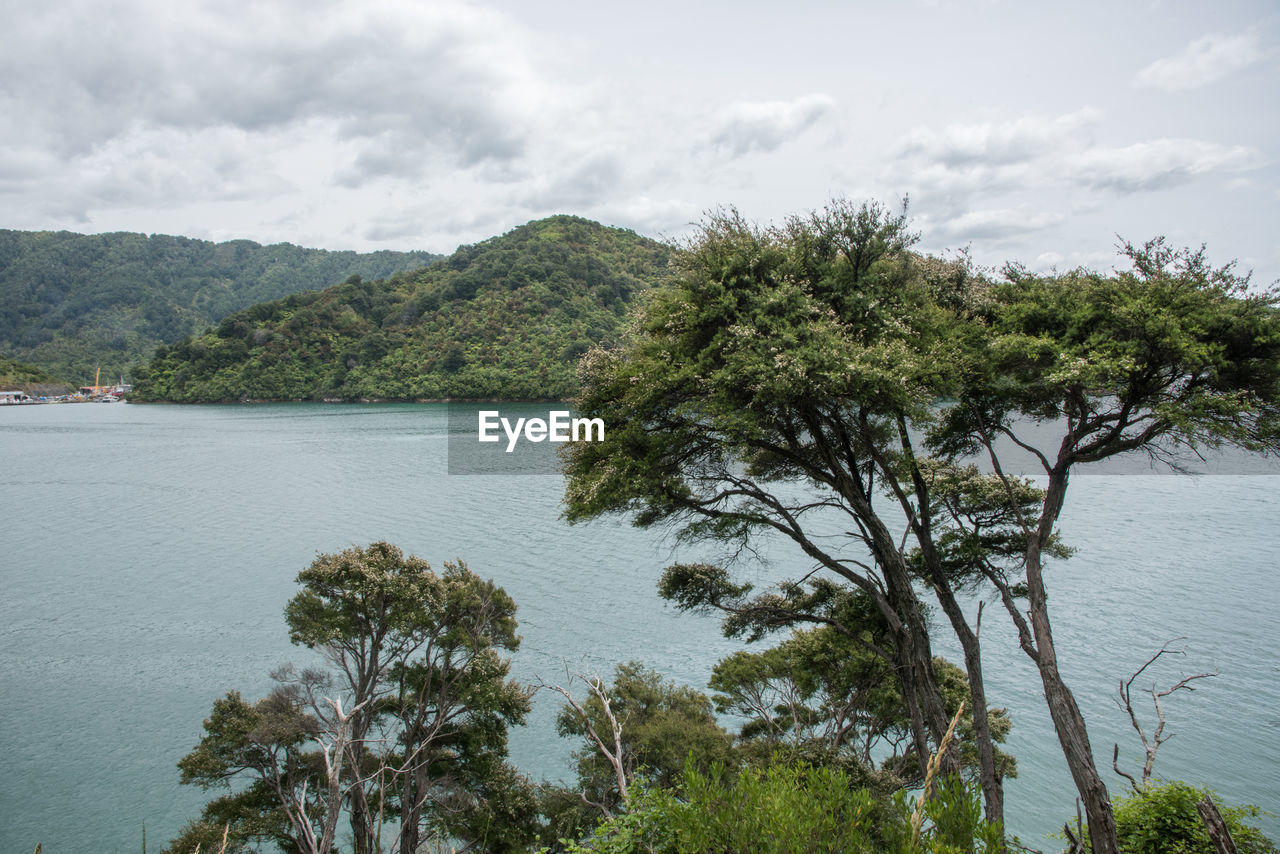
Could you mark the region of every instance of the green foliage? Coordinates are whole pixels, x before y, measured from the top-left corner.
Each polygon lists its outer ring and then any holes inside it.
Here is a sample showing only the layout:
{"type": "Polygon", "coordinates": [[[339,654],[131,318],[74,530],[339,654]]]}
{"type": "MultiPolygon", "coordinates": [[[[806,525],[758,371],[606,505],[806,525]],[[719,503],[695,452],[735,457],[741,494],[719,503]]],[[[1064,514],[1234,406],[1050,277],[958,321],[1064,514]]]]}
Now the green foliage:
{"type": "Polygon", "coordinates": [[[923,802],[901,795],[886,803],[836,769],[779,763],[766,768],[749,768],[734,776],[718,765],[703,773],[690,764],[677,788],[638,791],[629,812],[602,824],[593,835],[579,843],[567,843],[565,850],[574,854],[632,854],[636,852],[695,854],[750,851],[765,854],[836,853],[864,854],[993,854],[1003,849],[1000,827],[983,822],[976,793],[961,783],[950,780],[923,802]],[[921,820],[918,833],[913,821],[918,803],[921,820]]]}
{"type": "Polygon", "coordinates": [[[457,250],[452,256],[416,273],[396,275],[382,282],[350,281],[327,290],[257,305],[226,317],[216,330],[159,350],[150,364],[135,371],[135,399],[198,402],[265,400],[565,399],[576,391],[575,363],[589,345],[617,342],[627,308],[638,295],[664,278],[669,248],[628,231],[607,228],[580,218],[560,216],[527,224],[503,236],[457,250]]]}
{"type": "MultiPolygon", "coordinates": [[[[679,779],[690,756],[696,768],[705,769],[716,763],[731,762],[732,739],[716,720],[710,700],[699,691],[664,679],[660,674],[634,661],[617,665],[612,684],[605,688],[612,712],[622,728],[623,753],[622,760],[628,779],[639,778],[659,788],[671,786],[679,779]]],[[[614,770],[587,735],[588,722],[610,747],[611,729],[600,697],[593,693],[581,704],[587,715],[586,721],[566,704],[557,717],[559,735],[583,738],[582,747],[575,752],[579,791],[594,803],[601,804],[612,811],[621,804],[614,770]]]]}
{"type": "Polygon", "coordinates": [[[1280,449],[1280,292],[1249,287],[1248,277],[1235,274],[1232,264],[1213,269],[1202,250],[1173,250],[1160,237],[1139,247],[1127,243],[1123,250],[1134,269],[1110,275],[1078,270],[1055,276],[1036,276],[1012,265],[984,299],[970,304],[969,346],[963,358],[964,388],[936,431],[935,446],[946,452],[977,449],[982,434],[1009,428],[1014,418],[1070,419],[1071,435],[1055,463],[1075,465],[1134,450],[1161,457],[1176,446],[1213,447],[1228,444],[1251,450],[1280,449]]]}
{"type": "Polygon", "coordinates": [[[489,850],[522,850],[536,829],[535,787],[506,763],[508,726],[522,722],[530,707],[530,692],[509,678],[509,663],[500,653],[518,648],[514,601],[498,586],[473,574],[463,563],[446,563],[443,574],[384,541],[319,557],[297,577],[303,588],[288,604],[285,614],[292,641],[320,652],[331,666],[329,670],[282,669],[272,676],[280,685],[265,698],[250,705],[233,692],[215,703],[200,744],[180,762],[183,783],[227,790],[172,845],[173,852],[187,852],[228,825],[230,840],[275,842],[283,851],[294,851],[307,834],[332,839],[340,811],[346,814],[356,851],[376,852],[379,838],[413,850],[433,839],[482,840],[489,850]]]}
{"type": "Polygon", "coordinates": [[[162,344],[170,344],[220,322],[225,316],[254,303],[328,286],[349,276],[381,277],[423,266],[438,257],[424,252],[334,252],[282,244],[263,246],[243,239],[219,244],[181,237],[124,233],[83,235],[66,232],[27,232],[0,230],[0,348],[80,385],[92,381],[96,367],[102,367],[104,377],[114,380],[162,344]]]}
{"type": "MultiPolygon", "coordinates": [[[[875,644],[887,642],[882,624],[862,643],[828,626],[794,631],[786,640],[762,652],[739,651],[717,663],[710,683],[718,711],[745,719],[740,732],[738,754],[771,762],[781,748],[790,757],[813,764],[839,767],[863,785],[885,790],[905,784],[920,784],[901,685],[890,663],[875,651],[875,644]]],[[[935,658],[934,665],[949,715],[954,715],[962,702],[969,702],[969,686],[963,670],[941,658],[935,658]]],[[[956,735],[963,764],[971,770],[977,766],[971,714],[963,715],[956,735]]],[[[990,709],[993,742],[1004,743],[1011,725],[1004,709],[990,709]]],[[[1001,777],[1016,777],[1016,760],[996,750],[1001,777]]],[[[879,623],[872,610],[862,616],[863,625],[879,623]]],[[[841,623],[846,626],[857,624],[846,612],[841,623]]]]}
{"type": "Polygon", "coordinates": [[[1260,814],[1259,808],[1249,805],[1224,808],[1216,794],[1207,789],[1198,789],[1180,781],[1149,784],[1137,792],[1114,798],[1114,812],[1121,850],[1128,854],[1215,854],[1215,849],[1196,808],[1196,803],[1207,796],[1219,805],[1219,810],[1238,851],[1242,854],[1274,854],[1277,850],[1273,842],[1246,821],[1260,814]]]}
{"type": "Polygon", "coordinates": [[[65,394],[74,390],[71,384],[54,376],[39,368],[0,355],[0,390],[20,390],[26,392],[34,397],[43,394],[65,394]]]}

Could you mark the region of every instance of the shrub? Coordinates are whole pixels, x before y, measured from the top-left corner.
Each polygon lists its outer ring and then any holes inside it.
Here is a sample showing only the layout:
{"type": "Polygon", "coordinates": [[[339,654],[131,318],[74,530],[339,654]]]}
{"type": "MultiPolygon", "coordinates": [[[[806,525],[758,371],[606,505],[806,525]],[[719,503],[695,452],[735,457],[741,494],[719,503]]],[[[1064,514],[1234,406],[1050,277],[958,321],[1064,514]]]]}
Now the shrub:
{"type": "Polygon", "coordinates": [[[1252,805],[1222,806],[1220,799],[1209,789],[1199,789],[1180,781],[1151,783],[1131,795],[1114,798],[1115,817],[1121,850],[1127,854],[1215,854],[1215,850],[1196,808],[1196,803],[1208,795],[1217,804],[1238,851],[1242,854],[1275,854],[1277,849],[1270,839],[1245,821],[1260,815],[1259,809],[1252,805]]]}

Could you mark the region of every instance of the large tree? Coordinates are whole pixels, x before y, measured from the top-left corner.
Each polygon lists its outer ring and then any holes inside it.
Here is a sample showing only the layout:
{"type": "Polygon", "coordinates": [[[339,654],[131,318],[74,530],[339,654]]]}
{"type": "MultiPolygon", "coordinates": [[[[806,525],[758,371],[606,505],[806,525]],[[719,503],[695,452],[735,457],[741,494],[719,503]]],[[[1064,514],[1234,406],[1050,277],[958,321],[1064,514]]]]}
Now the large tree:
{"type": "Polygon", "coordinates": [[[711,217],[680,257],[674,286],[652,296],[626,346],[587,354],[580,410],[606,420],[609,442],[574,445],[567,460],[569,519],[624,512],[640,525],[675,524],[685,538],[744,543],[763,531],[789,538],[814,563],[814,571],[759,594],[733,581],[721,567],[671,567],[663,578],[664,593],[686,608],[720,608],[737,625],[765,629],[805,622],[827,625],[884,658],[901,680],[917,756],[924,760],[947,724],[921,596],[935,598],[960,640],[973,703],[975,743],[988,818],[1002,818],[1003,796],[982,678],[978,623],[965,612],[960,595],[966,587],[991,583],[1017,626],[1021,645],[1037,664],[1068,765],[1088,811],[1094,852],[1117,850],[1110,807],[1092,758],[1083,718],[1059,673],[1049,620],[1043,569],[1046,558],[1066,555],[1055,529],[1073,469],[1117,454],[1143,451],[1161,458],[1180,445],[1278,449],[1280,330],[1275,293],[1252,292],[1231,267],[1212,268],[1200,252],[1171,250],[1161,241],[1123,248],[1133,272],[1037,276],[1009,267],[1001,281],[976,273],[964,257],[950,262],[912,254],[905,219],[874,205],[837,204],[779,227],[759,229],[732,212],[711,217]],[[840,619],[833,590],[866,595],[890,630],[879,644],[840,619]],[[1004,470],[1002,441],[1034,456],[1045,475],[1035,485],[1004,470]],[[1058,429],[1053,448],[1038,450],[1023,430],[1058,429]],[[985,475],[970,466],[977,453],[994,472],[985,475]]]}
{"type": "MultiPolygon", "coordinates": [[[[629,513],[638,525],[673,524],[685,538],[744,544],[765,531],[789,539],[814,563],[816,571],[759,594],[732,582],[723,567],[673,566],[664,577],[664,593],[685,608],[710,607],[727,611],[738,624],[767,628],[804,622],[827,625],[881,658],[898,674],[920,777],[950,722],[934,664],[914,553],[922,553],[928,577],[948,572],[932,542],[937,517],[924,467],[914,450],[919,425],[930,423],[934,401],[954,389],[960,354],[954,328],[980,282],[962,261],[946,262],[913,255],[905,218],[878,205],[837,203],[812,216],[791,218],[783,227],[759,229],[732,211],[712,216],[678,259],[674,286],[655,293],[641,314],[635,336],[621,349],[591,351],[582,362],[583,390],[577,408],[606,422],[609,442],[575,444],[568,457],[567,517],[574,521],[608,513],[629,513]],[[864,595],[887,628],[882,643],[841,619],[836,590],[864,595]],[[913,550],[899,532],[908,527],[918,546],[913,550]]],[[[973,632],[969,668],[980,775],[990,818],[1002,817],[1003,799],[973,632]]],[[[946,770],[959,770],[958,749],[943,756],[946,770]]]]}

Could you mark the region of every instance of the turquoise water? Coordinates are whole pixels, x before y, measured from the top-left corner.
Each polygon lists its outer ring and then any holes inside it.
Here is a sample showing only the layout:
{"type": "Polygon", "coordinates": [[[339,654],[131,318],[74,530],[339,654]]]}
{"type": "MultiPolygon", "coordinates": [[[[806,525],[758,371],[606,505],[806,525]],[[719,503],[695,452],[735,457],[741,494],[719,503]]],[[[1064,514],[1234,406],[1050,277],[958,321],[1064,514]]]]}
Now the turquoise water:
{"type": "MultiPolygon", "coordinates": [[[[569,669],[607,674],[618,661],[639,659],[673,677],[702,688],[715,660],[737,647],[720,636],[714,619],[679,614],[659,600],[653,587],[661,567],[677,559],[716,556],[677,549],[672,538],[609,521],[571,527],[559,520],[559,477],[446,476],[446,407],[286,405],[195,407],[84,404],[0,409],[0,851],[66,852],[140,850],[143,826],[155,851],[200,809],[201,793],[179,786],[175,762],[197,742],[212,700],[233,687],[252,697],[266,690],[268,672],[283,661],[307,662],[307,652],[288,645],[281,609],[295,589],[293,577],[319,553],[385,538],[437,565],[459,556],[516,598],[524,642],[514,661],[518,677],[556,681],[569,669]]],[[[1080,552],[1051,574],[1051,599],[1064,670],[1084,709],[1101,765],[1109,768],[1113,741],[1131,769],[1139,763],[1138,741],[1114,701],[1116,684],[1170,638],[1184,636],[1189,655],[1152,675],[1165,685],[1180,672],[1218,671],[1220,675],[1166,701],[1172,740],[1161,749],[1155,772],[1213,785],[1230,801],[1250,801],[1275,811],[1280,803],[1280,599],[1273,580],[1280,539],[1275,517],[1280,478],[1263,476],[1174,477],[1148,474],[1077,477],[1061,527],[1080,552]]],[[[1016,649],[1002,612],[989,606],[982,622],[991,702],[1011,708],[1015,727],[1008,747],[1020,760],[1021,777],[1009,785],[1010,824],[1025,840],[1039,845],[1071,809],[1072,794],[1030,662],[1016,649]]],[[[555,697],[539,696],[529,725],[513,733],[513,759],[535,778],[564,776],[573,745],[554,736],[555,697]]],[[[808,567],[789,549],[765,549],[774,565],[745,568],[761,582],[808,567]]],[[[1269,817],[1263,828],[1280,838],[1280,821],[1269,817]]],[[[951,649],[940,626],[939,651],[951,649]]]]}

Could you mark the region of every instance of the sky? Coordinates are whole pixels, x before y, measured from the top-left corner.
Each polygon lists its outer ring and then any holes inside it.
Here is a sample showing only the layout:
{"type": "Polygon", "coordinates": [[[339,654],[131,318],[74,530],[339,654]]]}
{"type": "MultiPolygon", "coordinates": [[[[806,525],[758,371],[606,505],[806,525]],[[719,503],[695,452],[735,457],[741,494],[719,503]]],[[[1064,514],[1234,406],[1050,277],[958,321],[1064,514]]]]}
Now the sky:
{"type": "Polygon", "coordinates": [[[553,213],[573,213],[663,239],[681,239],[714,209],[731,206],[763,225],[822,207],[835,197],[907,205],[922,249],[969,253],[985,267],[1015,261],[1036,270],[1121,267],[1116,245],[1164,235],[1175,245],[1206,246],[1216,265],[1235,259],[1261,285],[1280,279],[1280,11],[1273,2],[833,2],[651,2],[363,0],[7,0],[0,46],[0,229],[157,232],[215,240],[239,238],[334,249],[451,251],[553,213]]]}

